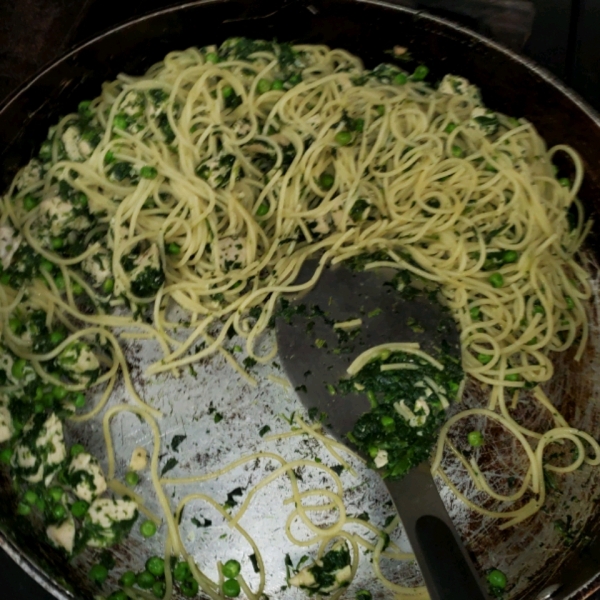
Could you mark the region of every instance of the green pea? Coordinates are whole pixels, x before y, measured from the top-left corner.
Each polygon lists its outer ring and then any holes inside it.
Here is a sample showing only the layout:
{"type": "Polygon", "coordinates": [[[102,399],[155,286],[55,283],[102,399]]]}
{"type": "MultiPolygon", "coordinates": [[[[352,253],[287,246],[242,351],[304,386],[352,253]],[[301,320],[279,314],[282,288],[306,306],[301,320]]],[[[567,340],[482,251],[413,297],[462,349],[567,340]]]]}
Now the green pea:
{"type": "Polygon", "coordinates": [[[26,516],[30,514],[31,512],[31,507],[28,505],[24,503],[19,503],[17,507],[17,514],[22,516],[26,516]]]}
{"type": "Polygon", "coordinates": [[[454,157],[460,158],[464,156],[464,152],[462,148],[460,146],[454,145],[453,145],[451,149],[451,152],[454,157]]]}
{"type": "Polygon", "coordinates": [[[96,564],[90,569],[89,574],[89,578],[99,584],[101,584],[105,582],[108,576],[108,570],[105,566],[100,564],[96,564]]]}
{"type": "Polygon", "coordinates": [[[78,105],[78,112],[83,116],[88,118],[92,116],[92,113],[90,109],[91,101],[89,100],[83,100],[85,101],[81,101],[78,105]]]}
{"type": "Polygon", "coordinates": [[[65,339],[66,335],[63,331],[57,330],[58,331],[53,331],[50,335],[50,339],[51,343],[55,346],[59,344],[65,339]]]}
{"type": "Polygon", "coordinates": [[[258,82],[257,86],[257,90],[259,94],[262,94],[267,92],[271,90],[271,82],[266,79],[260,79],[258,82]]]}
{"type": "Polygon", "coordinates": [[[137,575],[136,580],[137,585],[142,589],[149,589],[153,586],[157,579],[151,573],[147,571],[143,571],[137,575]]]}
{"type": "Polygon", "coordinates": [[[378,454],[379,452],[379,448],[376,446],[373,445],[368,447],[368,453],[371,458],[375,458],[378,454]]]}
{"type": "Polygon", "coordinates": [[[18,334],[22,326],[22,324],[20,320],[16,317],[11,317],[9,320],[9,327],[14,334],[18,334]]]}
{"type": "Polygon", "coordinates": [[[34,412],[37,414],[44,412],[45,408],[44,404],[40,403],[35,403],[34,406],[34,412]]]}
{"type": "Polygon", "coordinates": [[[350,132],[346,131],[339,131],[335,136],[335,140],[337,144],[341,146],[345,146],[349,145],[352,141],[352,135],[350,132]]]}
{"type": "Polygon", "coordinates": [[[140,529],[142,536],[148,538],[153,536],[156,534],[157,528],[154,522],[147,520],[141,524],[140,529]]]}
{"type": "Polygon", "coordinates": [[[222,572],[225,578],[233,578],[237,577],[241,570],[241,565],[237,560],[231,559],[222,565],[222,572]]]}
{"type": "Polygon", "coordinates": [[[265,216],[269,211],[270,207],[268,203],[263,201],[256,211],[256,215],[259,216],[265,216]]]}
{"type": "Polygon", "coordinates": [[[55,400],[62,400],[67,396],[68,392],[63,386],[54,386],[52,390],[52,394],[55,400]]]}
{"type": "Polygon", "coordinates": [[[102,289],[104,293],[108,294],[112,292],[114,288],[114,280],[112,279],[108,279],[104,281],[102,285],[102,289]]]}
{"type": "Polygon", "coordinates": [[[206,61],[210,63],[216,64],[219,60],[218,56],[217,54],[213,52],[209,52],[206,56],[206,61]]]}
{"type": "Polygon", "coordinates": [[[164,559],[157,556],[154,556],[149,558],[146,562],[145,566],[147,571],[158,577],[163,576],[165,571],[165,564],[164,559]]]}
{"type": "Polygon", "coordinates": [[[477,356],[477,360],[484,365],[488,364],[493,358],[493,356],[487,354],[481,353],[480,352],[477,356]]]}
{"type": "Polygon", "coordinates": [[[479,320],[481,315],[481,310],[479,306],[478,306],[471,308],[469,312],[471,319],[475,320],[479,320]]]}
{"type": "Polygon", "coordinates": [[[575,308],[575,304],[573,300],[570,296],[565,296],[565,300],[567,307],[568,310],[572,310],[575,308]]]}
{"type": "Polygon", "coordinates": [[[536,314],[546,315],[545,314],[545,309],[540,305],[534,305],[533,309],[533,313],[536,314]]]}
{"type": "Polygon", "coordinates": [[[222,588],[223,594],[227,597],[238,597],[241,591],[240,585],[236,579],[230,579],[223,582],[222,588]]]}
{"type": "Polygon", "coordinates": [[[499,288],[503,287],[504,283],[504,278],[502,274],[498,272],[491,274],[488,279],[491,285],[495,288],[499,288]]]}
{"type": "Polygon", "coordinates": [[[77,296],[81,295],[84,291],[83,288],[78,282],[74,281],[73,283],[72,281],[72,290],[73,294],[77,296]]]}
{"type": "Polygon", "coordinates": [[[179,254],[181,250],[181,246],[178,244],[174,242],[167,244],[166,251],[166,253],[171,255],[175,255],[179,254]]]}
{"type": "Polygon", "coordinates": [[[571,184],[570,180],[568,178],[564,177],[558,179],[559,184],[563,187],[569,188],[571,184]]]}
{"type": "Polygon", "coordinates": [[[52,144],[49,140],[45,140],[41,145],[39,153],[39,157],[45,162],[52,158],[52,144]]]}
{"type": "Polygon", "coordinates": [[[34,209],[37,205],[38,204],[38,200],[32,195],[31,194],[27,194],[23,199],[23,205],[26,211],[30,211],[34,209]]]}
{"type": "Polygon", "coordinates": [[[51,240],[51,245],[52,249],[56,250],[61,249],[64,245],[64,241],[62,238],[58,237],[53,237],[51,240]]]}
{"type": "Polygon", "coordinates": [[[9,448],[5,448],[1,450],[0,451],[0,463],[5,464],[10,464],[12,456],[13,451],[9,448]]]}
{"type": "Polygon", "coordinates": [[[386,416],[382,416],[381,419],[381,424],[386,428],[388,428],[395,425],[395,421],[394,421],[393,417],[386,416]]]}
{"type": "Polygon", "coordinates": [[[410,78],[414,81],[420,81],[426,78],[429,72],[429,70],[427,66],[423,65],[419,65],[415,70],[410,78]]]}
{"type": "Polygon", "coordinates": [[[109,596],[108,595],[108,600],[129,600],[129,596],[123,591],[119,590],[114,592],[109,596]]]}
{"type": "Polygon", "coordinates": [[[271,86],[271,89],[274,90],[283,90],[284,88],[284,83],[282,80],[278,79],[274,80],[271,86]]]}
{"type": "Polygon", "coordinates": [[[123,130],[127,129],[128,123],[127,116],[122,114],[118,114],[114,116],[113,127],[116,129],[123,130]]]}
{"type": "Polygon", "coordinates": [[[125,478],[126,484],[132,487],[136,486],[139,482],[139,477],[136,472],[131,471],[126,474],[125,478]]]}
{"type": "Polygon", "coordinates": [[[157,598],[163,598],[166,588],[166,583],[163,581],[156,581],[152,587],[152,591],[153,595],[157,598]]]}
{"type": "Polygon", "coordinates": [[[58,504],[53,507],[52,508],[52,515],[58,520],[59,520],[63,519],[66,515],[66,511],[65,507],[61,504],[58,504]]]}
{"type": "Polygon", "coordinates": [[[62,488],[56,486],[49,489],[48,489],[47,493],[49,497],[52,501],[56,502],[60,501],[63,496],[64,492],[62,488]]]}
{"type": "Polygon", "coordinates": [[[173,577],[175,581],[179,582],[186,581],[191,575],[191,571],[188,563],[184,561],[179,561],[175,566],[173,573],[173,577]]]}
{"type": "Polygon", "coordinates": [[[84,208],[88,206],[88,198],[86,194],[82,192],[79,192],[76,197],[76,204],[81,207],[84,208]]]}
{"type": "Polygon", "coordinates": [[[52,272],[54,268],[54,264],[46,259],[42,259],[40,262],[40,270],[50,273],[52,272]]]}
{"type": "Polygon", "coordinates": [[[356,592],[355,596],[355,600],[372,600],[372,595],[368,590],[362,589],[356,592]]]}
{"type": "Polygon", "coordinates": [[[363,132],[365,122],[363,118],[358,118],[354,120],[354,127],[355,131],[360,132],[358,133],[363,132]]]}
{"type": "Polygon", "coordinates": [[[157,177],[158,173],[157,169],[155,167],[149,166],[145,166],[140,169],[140,175],[142,178],[149,179],[154,179],[157,177]]]}
{"type": "Polygon", "coordinates": [[[70,453],[72,457],[75,457],[84,452],[85,452],[85,447],[81,444],[75,444],[70,448],[70,453]]]}
{"type": "Polygon", "coordinates": [[[501,571],[497,569],[494,569],[488,573],[487,578],[488,583],[493,587],[501,589],[505,588],[507,584],[507,578],[505,574],[501,571]]]}
{"type": "Polygon", "coordinates": [[[319,184],[323,189],[327,190],[331,189],[334,183],[334,176],[328,173],[324,173],[320,176],[319,180],[319,184]]]}
{"type": "Polygon", "coordinates": [[[393,80],[395,84],[400,85],[405,85],[408,80],[408,76],[404,73],[399,73],[394,76],[393,80]]]}
{"type": "Polygon", "coordinates": [[[20,358],[15,360],[12,367],[11,372],[12,376],[17,379],[22,379],[24,376],[25,368],[28,362],[24,359],[20,358]]]}
{"type": "Polygon", "coordinates": [[[86,501],[78,500],[71,505],[70,509],[73,516],[79,519],[83,518],[88,511],[89,505],[86,501]]]}
{"type": "Polygon", "coordinates": [[[58,290],[61,291],[65,289],[66,285],[65,280],[62,274],[58,274],[54,279],[54,282],[58,290]]]}
{"type": "Polygon", "coordinates": [[[480,431],[470,431],[467,437],[469,445],[473,447],[481,447],[484,443],[484,437],[480,431]]]}
{"type": "Polygon", "coordinates": [[[125,587],[132,587],[136,582],[136,574],[130,570],[123,573],[119,581],[120,584],[125,587]]]}
{"type": "Polygon", "coordinates": [[[457,126],[457,124],[451,122],[445,127],[444,132],[448,134],[452,133],[456,128],[457,126]]]}
{"type": "Polygon", "coordinates": [[[114,152],[109,150],[109,151],[106,152],[104,158],[104,162],[105,164],[109,164],[115,161],[116,159],[114,153],[114,152]]]}
{"type": "Polygon", "coordinates": [[[38,499],[38,495],[32,490],[28,490],[24,495],[23,499],[25,503],[29,504],[30,505],[34,505],[37,501],[38,499]]]}
{"type": "Polygon", "coordinates": [[[512,373],[510,374],[505,375],[505,380],[513,382],[521,380],[519,374],[513,373],[512,373]]]}
{"type": "Polygon", "coordinates": [[[86,401],[85,395],[83,393],[79,392],[80,393],[77,393],[74,400],[74,404],[76,408],[81,408],[85,405],[86,401]]]}
{"type": "Polygon", "coordinates": [[[224,86],[222,89],[222,94],[223,98],[229,98],[234,92],[233,88],[230,86],[224,86]]]}
{"type": "Polygon", "coordinates": [[[513,263],[517,261],[519,257],[517,252],[516,251],[508,250],[510,251],[505,251],[502,255],[502,261],[506,264],[513,263]]]}
{"type": "Polygon", "coordinates": [[[187,580],[180,583],[180,590],[183,595],[187,597],[193,597],[197,595],[199,588],[199,586],[196,580],[192,578],[187,580]]]}

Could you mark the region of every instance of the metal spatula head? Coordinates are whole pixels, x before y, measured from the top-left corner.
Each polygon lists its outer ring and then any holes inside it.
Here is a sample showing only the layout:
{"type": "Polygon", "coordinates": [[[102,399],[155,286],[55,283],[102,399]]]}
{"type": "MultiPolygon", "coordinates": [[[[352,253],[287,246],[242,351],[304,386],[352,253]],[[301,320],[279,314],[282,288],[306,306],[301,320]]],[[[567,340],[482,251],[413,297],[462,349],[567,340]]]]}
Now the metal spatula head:
{"type": "MultiPolygon", "coordinates": [[[[417,342],[422,350],[434,356],[442,350],[460,357],[459,334],[449,312],[425,293],[407,294],[395,270],[354,271],[344,266],[325,269],[314,287],[292,299],[277,317],[276,325],[279,354],[290,380],[306,407],[327,415],[326,421],[332,435],[344,443],[348,443],[347,434],[352,431],[358,419],[371,408],[365,394],[342,395],[336,392],[339,381],[347,377],[347,369],[354,359],[367,349],[386,343],[417,342]],[[360,327],[341,330],[338,324],[360,319],[360,327]]],[[[385,480],[414,551],[432,600],[479,600],[486,597],[471,561],[440,498],[427,463],[421,463],[400,480],[385,480]]],[[[296,283],[307,282],[319,263],[311,261],[304,264],[296,283]]]]}

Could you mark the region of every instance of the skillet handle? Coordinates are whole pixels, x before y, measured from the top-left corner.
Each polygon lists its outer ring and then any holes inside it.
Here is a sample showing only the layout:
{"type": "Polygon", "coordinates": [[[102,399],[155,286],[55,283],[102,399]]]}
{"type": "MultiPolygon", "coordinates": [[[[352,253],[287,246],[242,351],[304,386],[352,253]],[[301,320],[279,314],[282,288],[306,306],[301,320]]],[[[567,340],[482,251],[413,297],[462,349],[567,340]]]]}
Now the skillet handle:
{"type": "Polygon", "coordinates": [[[425,462],[412,470],[400,481],[385,480],[410,542],[432,600],[487,600],[489,596],[483,590],[477,573],[461,540],[457,533],[440,497],[432,477],[429,464],[425,462]]]}

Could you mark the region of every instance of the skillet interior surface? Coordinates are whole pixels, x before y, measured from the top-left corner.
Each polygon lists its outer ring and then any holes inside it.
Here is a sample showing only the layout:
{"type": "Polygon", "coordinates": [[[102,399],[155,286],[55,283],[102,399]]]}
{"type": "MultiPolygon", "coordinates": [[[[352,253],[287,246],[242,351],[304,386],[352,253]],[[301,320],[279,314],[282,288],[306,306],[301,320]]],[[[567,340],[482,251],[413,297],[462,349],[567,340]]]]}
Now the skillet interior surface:
{"type": "MultiPolygon", "coordinates": [[[[119,73],[140,74],[171,50],[222,42],[231,35],[307,43],[322,43],[347,49],[361,57],[368,67],[390,59],[384,51],[397,44],[408,47],[418,62],[428,64],[433,82],[449,72],[465,76],[480,87],[487,106],[532,121],[549,144],[566,143],[576,148],[584,160],[586,175],[581,196],[593,215],[600,209],[600,123],[590,110],[543,71],[487,41],[445,21],[385,3],[336,0],[285,2],[227,0],[191,3],[132,21],[88,42],[49,67],[0,106],[0,187],[4,190],[19,167],[26,163],[45,137],[48,126],[75,109],[80,100],[98,95],[102,81],[112,79],[119,73]]],[[[503,552],[509,578],[522,578],[516,598],[536,598],[542,589],[555,583],[561,586],[553,598],[584,598],[594,591],[600,544],[595,532],[600,520],[595,499],[600,496],[597,479],[578,496],[585,547],[546,543],[540,528],[552,529],[552,522],[524,522],[518,530],[498,535],[466,521],[464,510],[449,501],[450,510],[457,519],[478,564],[484,569],[492,564],[490,554],[503,552]],[[533,552],[535,538],[543,539],[540,550],[533,552]]],[[[93,597],[98,591],[86,577],[94,558],[91,553],[68,563],[14,516],[14,500],[6,474],[0,474],[0,543],[57,596],[93,597]]],[[[577,373],[562,369],[554,385],[555,395],[570,422],[598,437],[600,433],[599,395],[594,376],[598,354],[593,346],[577,373]]],[[[222,382],[213,386],[215,401],[220,397],[233,399],[230,409],[242,412],[241,398],[249,396],[241,383],[231,379],[224,367],[209,365],[206,371],[207,384],[215,378],[222,382]]],[[[115,551],[123,568],[139,569],[141,539],[129,539],[115,551]]],[[[238,415],[241,440],[246,417],[259,428],[264,415],[251,401],[279,403],[273,391],[249,399],[246,415],[238,415]]],[[[182,468],[196,469],[210,453],[201,443],[189,449],[183,448],[182,468]]],[[[90,439],[92,449],[100,449],[99,425],[90,424],[71,432],[72,440],[90,439]]],[[[175,398],[192,411],[197,398],[185,396],[184,391],[170,388],[164,392],[166,407],[175,398]]],[[[146,435],[133,423],[123,426],[141,439],[146,435]]],[[[121,459],[125,460],[131,449],[124,443],[121,459]]],[[[160,388],[148,388],[141,393],[160,394],[160,388]]],[[[596,229],[589,246],[596,248],[596,229]]],[[[169,437],[175,432],[176,422],[170,424],[169,437]]],[[[576,492],[564,489],[565,500],[576,492]]]]}

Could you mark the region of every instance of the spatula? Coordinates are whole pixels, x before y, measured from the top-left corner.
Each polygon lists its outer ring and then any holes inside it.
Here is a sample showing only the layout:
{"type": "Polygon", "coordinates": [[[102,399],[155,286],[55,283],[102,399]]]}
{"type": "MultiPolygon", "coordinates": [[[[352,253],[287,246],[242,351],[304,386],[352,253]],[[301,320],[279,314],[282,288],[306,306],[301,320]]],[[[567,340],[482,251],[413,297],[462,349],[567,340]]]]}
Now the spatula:
{"type": "MultiPolygon", "coordinates": [[[[280,358],[289,377],[305,406],[326,414],[331,435],[350,446],[346,437],[362,414],[369,410],[369,402],[364,394],[332,395],[331,390],[346,374],[347,367],[364,350],[380,344],[394,342],[418,342],[424,351],[434,354],[443,341],[459,356],[459,339],[456,327],[441,306],[423,294],[407,299],[389,284],[393,271],[386,269],[367,271],[353,271],[344,266],[326,268],[313,288],[291,300],[286,314],[277,316],[276,327],[280,358]],[[347,352],[337,353],[332,351],[340,342],[331,324],[362,317],[361,328],[347,352]],[[327,319],[314,319],[314,308],[327,314],[327,319]],[[423,328],[410,327],[413,322],[419,322],[423,328]],[[301,304],[311,310],[296,310],[301,304]]],[[[482,600],[488,597],[481,585],[478,575],[437,491],[428,463],[424,462],[411,470],[400,480],[384,480],[395,505],[415,555],[432,600],[482,600]]],[[[297,282],[307,281],[317,266],[316,261],[308,261],[300,272],[297,282]]]]}

